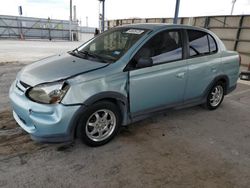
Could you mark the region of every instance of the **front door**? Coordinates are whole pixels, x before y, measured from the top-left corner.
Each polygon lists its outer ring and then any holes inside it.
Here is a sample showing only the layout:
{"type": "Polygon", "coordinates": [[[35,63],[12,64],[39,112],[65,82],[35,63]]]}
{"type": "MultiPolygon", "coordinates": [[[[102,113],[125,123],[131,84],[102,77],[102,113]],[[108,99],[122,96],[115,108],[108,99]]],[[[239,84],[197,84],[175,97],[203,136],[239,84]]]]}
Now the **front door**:
{"type": "Polygon", "coordinates": [[[134,70],[130,70],[129,93],[130,99],[130,110],[132,114],[138,114],[143,113],[146,111],[156,110],[159,108],[163,108],[169,106],[178,104],[183,102],[184,93],[186,81],[186,73],[187,71],[186,60],[183,60],[183,52],[181,36],[181,32],[177,30],[170,31],[168,30],[159,33],[152,37],[138,52],[135,56],[132,61],[134,64],[134,70]],[[140,58],[153,58],[153,66],[148,67],[136,68],[136,64],[140,58]]]}

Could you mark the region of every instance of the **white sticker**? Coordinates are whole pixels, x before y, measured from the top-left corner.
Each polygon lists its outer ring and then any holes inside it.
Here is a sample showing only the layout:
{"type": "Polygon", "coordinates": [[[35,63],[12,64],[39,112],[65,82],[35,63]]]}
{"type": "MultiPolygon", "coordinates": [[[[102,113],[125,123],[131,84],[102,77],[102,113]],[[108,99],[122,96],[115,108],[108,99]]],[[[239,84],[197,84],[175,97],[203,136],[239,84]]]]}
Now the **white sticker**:
{"type": "Polygon", "coordinates": [[[133,29],[128,29],[130,30],[126,31],[126,33],[131,34],[137,34],[138,35],[143,33],[144,31],[145,30],[133,29]]]}

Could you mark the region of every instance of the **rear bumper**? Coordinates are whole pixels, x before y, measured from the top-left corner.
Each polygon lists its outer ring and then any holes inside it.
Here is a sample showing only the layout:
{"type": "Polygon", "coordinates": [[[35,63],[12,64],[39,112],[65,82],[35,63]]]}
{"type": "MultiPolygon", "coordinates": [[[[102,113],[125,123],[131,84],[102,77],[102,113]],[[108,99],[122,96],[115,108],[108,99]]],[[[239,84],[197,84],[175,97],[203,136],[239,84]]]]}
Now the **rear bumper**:
{"type": "Polygon", "coordinates": [[[73,139],[72,128],[72,124],[75,112],[79,109],[80,106],[65,106],[61,104],[48,105],[44,104],[39,104],[31,101],[26,97],[24,93],[16,88],[16,83],[14,82],[11,87],[9,92],[9,96],[11,104],[13,111],[13,116],[16,121],[24,130],[30,134],[32,139],[41,142],[64,142],[69,141],[73,139]]]}

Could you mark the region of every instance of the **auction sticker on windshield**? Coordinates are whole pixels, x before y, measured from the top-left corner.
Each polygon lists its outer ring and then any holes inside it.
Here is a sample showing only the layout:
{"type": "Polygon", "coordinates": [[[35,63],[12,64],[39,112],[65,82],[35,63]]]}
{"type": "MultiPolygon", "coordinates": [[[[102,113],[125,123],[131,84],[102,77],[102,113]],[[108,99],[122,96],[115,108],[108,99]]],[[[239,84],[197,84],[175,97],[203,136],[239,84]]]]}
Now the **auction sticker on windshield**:
{"type": "Polygon", "coordinates": [[[131,34],[137,34],[138,35],[143,33],[144,31],[145,30],[133,29],[128,29],[130,30],[126,31],[126,33],[131,34]]]}

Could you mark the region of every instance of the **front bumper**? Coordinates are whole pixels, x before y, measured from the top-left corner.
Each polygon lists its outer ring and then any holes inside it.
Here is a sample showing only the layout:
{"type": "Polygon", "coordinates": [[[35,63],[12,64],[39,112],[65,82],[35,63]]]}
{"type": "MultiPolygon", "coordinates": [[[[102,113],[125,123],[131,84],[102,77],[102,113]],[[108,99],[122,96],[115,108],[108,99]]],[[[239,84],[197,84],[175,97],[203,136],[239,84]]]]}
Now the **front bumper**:
{"type": "Polygon", "coordinates": [[[72,140],[72,134],[71,128],[72,124],[71,121],[74,116],[75,112],[79,109],[80,105],[78,106],[65,106],[61,104],[57,104],[49,105],[36,103],[28,99],[25,95],[25,89],[15,81],[11,86],[9,93],[10,102],[13,109],[13,116],[16,121],[26,132],[30,133],[32,139],[42,142],[63,142],[72,140]]]}

